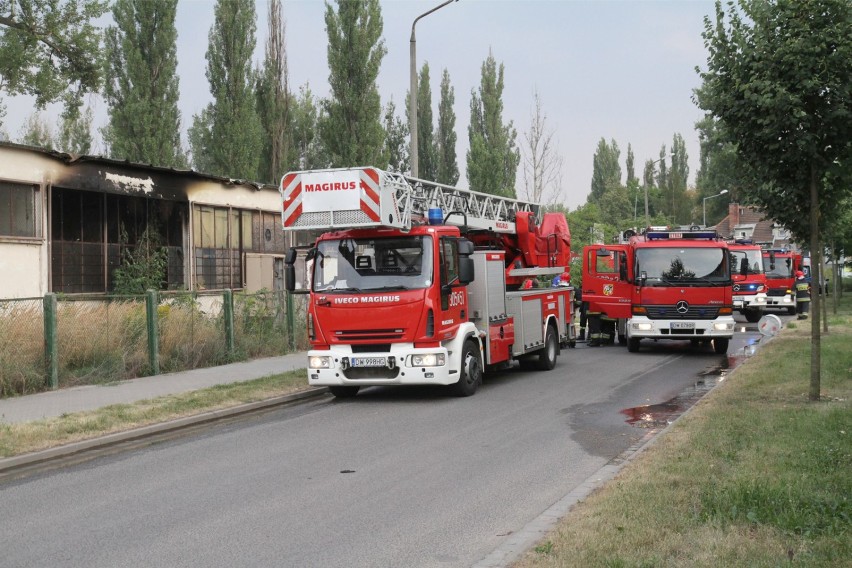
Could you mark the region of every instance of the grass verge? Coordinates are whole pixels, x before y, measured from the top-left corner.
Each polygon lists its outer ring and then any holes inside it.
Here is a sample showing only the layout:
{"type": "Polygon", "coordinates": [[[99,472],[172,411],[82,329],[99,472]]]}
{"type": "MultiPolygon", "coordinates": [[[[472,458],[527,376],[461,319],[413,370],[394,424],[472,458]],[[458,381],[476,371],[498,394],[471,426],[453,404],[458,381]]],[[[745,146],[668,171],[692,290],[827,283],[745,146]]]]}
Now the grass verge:
{"type": "Polygon", "coordinates": [[[306,389],[308,385],[304,369],[253,380],[221,385],[177,395],[165,396],[142,401],[132,404],[115,404],[92,411],[66,414],[59,417],[17,424],[0,424],[0,457],[10,457],[144,426],[272,398],[306,389]]]}
{"type": "Polygon", "coordinates": [[[744,364],[609,483],[574,508],[547,537],[515,564],[515,568],[580,566],[623,567],[706,566],[852,566],[852,348],[852,294],[847,294],[840,314],[830,316],[830,333],[822,336],[821,402],[808,402],[810,363],[810,321],[791,325],[744,364]]]}

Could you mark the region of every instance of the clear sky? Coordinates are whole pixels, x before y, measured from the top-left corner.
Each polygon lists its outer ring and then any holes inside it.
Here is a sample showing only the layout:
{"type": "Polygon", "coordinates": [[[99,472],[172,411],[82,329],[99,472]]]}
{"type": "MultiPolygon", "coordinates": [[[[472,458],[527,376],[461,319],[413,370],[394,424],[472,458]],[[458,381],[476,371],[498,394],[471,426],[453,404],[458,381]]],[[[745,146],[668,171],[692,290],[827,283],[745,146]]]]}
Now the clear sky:
{"type": "MultiPolygon", "coordinates": [[[[658,158],[662,144],[669,148],[676,132],[684,137],[689,158],[691,186],[698,166],[699,147],[695,124],[703,114],[691,100],[692,90],[701,84],[694,67],[705,68],[707,55],[701,37],[704,16],[714,14],[713,0],[459,0],[421,19],[416,26],[417,69],[427,60],[430,66],[435,121],[442,70],[448,69],[455,94],[458,163],[462,174],[459,185],[466,188],[465,168],[471,90],[478,89],[482,65],[490,51],[498,63],[504,65],[504,122],[513,121],[521,147],[529,128],[534,92],[538,91],[549,128],[554,131],[564,163],[562,200],[573,209],[585,202],[590,189],[593,156],[600,138],[618,142],[624,176],[628,143],[633,147],[636,175],[641,178],[645,160],[658,158]]],[[[328,97],[327,39],[324,20],[325,3],[320,0],[283,0],[291,89],[308,83],[316,97],[328,97]]],[[[178,46],[182,123],[184,134],[196,114],[211,100],[205,75],[208,34],[213,22],[214,0],[180,0],[177,14],[178,46]]],[[[383,105],[392,97],[403,120],[405,99],[409,86],[411,24],[417,16],[441,4],[442,0],[381,0],[386,52],[377,81],[383,105]]],[[[3,127],[15,140],[26,117],[32,112],[30,100],[3,96],[9,110],[3,127]]],[[[258,21],[256,61],[261,62],[267,31],[267,0],[257,0],[258,21]]],[[[96,127],[106,123],[106,109],[103,100],[94,100],[96,127]]],[[[59,114],[52,108],[49,117],[59,114]]]]}

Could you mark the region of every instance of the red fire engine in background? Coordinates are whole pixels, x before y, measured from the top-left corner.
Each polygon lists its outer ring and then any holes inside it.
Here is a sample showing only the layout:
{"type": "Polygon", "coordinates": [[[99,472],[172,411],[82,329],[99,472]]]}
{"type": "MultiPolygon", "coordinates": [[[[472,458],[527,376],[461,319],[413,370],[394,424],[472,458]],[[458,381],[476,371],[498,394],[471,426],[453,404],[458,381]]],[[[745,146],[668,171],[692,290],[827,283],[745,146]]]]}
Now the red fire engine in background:
{"type": "Polygon", "coordinates": [[[626,343],[630,352],[638,351],[642,339],[665,340],[689,340],[695,344],[712,342],[715,353],[726,353],[734,330],[730,253],[726,243],[718,238],[714,230],[658,230],[649,228],[642,235],[627,230],[623,244],[585,246],[583,253],[582,299],[589,313],[600,313],[609,320],[615,320],[615,331],[620,343],[626,343]]]}
{"type": "Polygon", "coordinates": [[[366,385],[450,385],[460,397],[474,394],[485,371],[509,366],[513,361],[547,370],[554,368],[561,346],[573,346],[573,288],[559,287],[521,289],[525,280],[565,273],[570,260],[570,235],[564,214],[544,214],[540,226],[534,221],[539,206],[493,195],[459,189],[369,167],[295,172],[284,175],[280,188],[283,200],[282,221],[284,230],[325,230],[301,257],[296,249],[289,250],[285,264],[285,287],[296,290],[296,264],[299,257],[305,262],[305,290],[310,294],[307,308],[309,385],[326,385],[336,397],[352,397],[366,385]]]}
{"type": "Polygon", "coordinates": [[[748,322],[758,322],[767,305],[767,279],[764,271],[761,247],[750,243],[735,242],[728,245],[731,256],[731,262],[733,301],[734,309],[743,314],[748,322]]]}
{"type": "Polygon", "coordinates": [[[764,249],[762,253],[764,269],[767,281],[767,308],[774,308],[783,309],[791,315],[796,313],[796,306],[794,288],[796,270],[802,270],[802,255],[786,249],[764,249]]]}

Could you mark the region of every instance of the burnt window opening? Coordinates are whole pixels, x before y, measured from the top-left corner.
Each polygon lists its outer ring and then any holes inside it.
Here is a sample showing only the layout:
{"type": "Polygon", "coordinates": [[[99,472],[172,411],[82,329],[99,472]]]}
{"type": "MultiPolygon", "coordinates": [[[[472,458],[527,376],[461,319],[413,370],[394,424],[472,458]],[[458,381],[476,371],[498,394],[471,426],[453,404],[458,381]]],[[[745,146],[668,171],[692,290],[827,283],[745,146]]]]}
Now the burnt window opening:
{"type": "Polygon", "coordinates": [[[37,185],[0,181],[0,237],[24,237],[35,238],[41,236],[41,224],[39,220],[40,207],[37,207],[39,194],[39,189],[37,185]]]}
{"type": "Polygon", "coordinates": [[[178,289],[185,288],[183,250],[183,228],[186,224],[188,204],[141,197],[116,195],[59,188],[54,188],[51,194],[51,230],[52,258],[51,291],[66,293],[101,293],[114,291],[114,271],[121,266],[124,251],[135,247],[149,225],[156,230],[160,241],[168,252],[166,277],[160,288],[178,289]]]}
{"type": "Polygon", "coordinates": [[[195,284],[197,289],[243,289],[243,261],[244,252],[253,250],[253,212],[233,208],[202,205],[193,205],[193,229],[195,284]]]}

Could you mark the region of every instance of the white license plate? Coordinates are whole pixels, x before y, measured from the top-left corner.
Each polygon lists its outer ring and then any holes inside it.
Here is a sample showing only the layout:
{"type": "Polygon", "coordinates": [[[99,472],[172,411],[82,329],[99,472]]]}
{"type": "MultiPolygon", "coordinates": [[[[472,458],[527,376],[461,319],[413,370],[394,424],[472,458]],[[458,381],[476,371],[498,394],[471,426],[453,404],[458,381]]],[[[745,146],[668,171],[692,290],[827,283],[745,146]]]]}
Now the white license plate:
{"type": "Polygon", "coordinates": [[[676,329],[695,329],[695,322],[671,322],[671,329],[675,330],[676,329]]]}
{"type": "Polygon", "coordinates": [[[387,365],[387,360],[383,357],[355,357],[351,359],[351,365],[354,367],[383,367],[387,365]]]}

